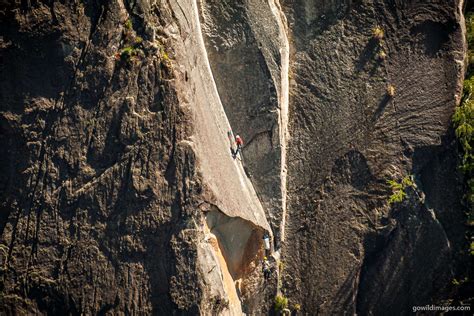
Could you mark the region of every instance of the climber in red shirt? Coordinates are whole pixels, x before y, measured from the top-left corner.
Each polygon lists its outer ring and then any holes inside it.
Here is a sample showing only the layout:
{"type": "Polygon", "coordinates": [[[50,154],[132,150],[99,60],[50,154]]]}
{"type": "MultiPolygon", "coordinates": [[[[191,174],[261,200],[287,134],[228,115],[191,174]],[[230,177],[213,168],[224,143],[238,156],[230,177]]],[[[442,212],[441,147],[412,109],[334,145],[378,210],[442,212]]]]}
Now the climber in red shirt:
{"type": "Polygon", "coordinates": [[[236,135],[235,140],[235,141],[237,148],[235,152],[234,153],[234,160],[240,151],[240,154],[242,149],[243,143],[243,142],[242,138],[238,135],[236,135]]]}

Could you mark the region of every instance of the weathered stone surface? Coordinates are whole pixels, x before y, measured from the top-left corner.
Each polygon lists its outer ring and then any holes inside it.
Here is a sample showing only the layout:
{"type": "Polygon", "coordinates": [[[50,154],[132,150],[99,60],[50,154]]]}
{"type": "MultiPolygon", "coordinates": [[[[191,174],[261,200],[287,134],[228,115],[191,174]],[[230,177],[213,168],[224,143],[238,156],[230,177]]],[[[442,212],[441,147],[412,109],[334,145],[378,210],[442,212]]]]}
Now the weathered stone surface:
{"type": "Polygon", "coordinates": [[[285,157],[287,96],[288,44],[281,14],[273,0],[268,2],[256,1],[214,1],[200,0],[202,27],[208,57],[219,95],[234,134],[239,134],[244,140],[243,159],[247,172],[256,188],[270,221],[275,238],[275,242],[279,244],[285,198],[286,180],[283,166],[285,157]]]}
{"type": "Polygon", "coordinates": [[[94,314],[111,313],[139,313],[170,314],[173,310],[195,314],[219,311],[234,314],[241,314],[241,302],[252,298],[248,289],[258,290],[260,278],[258,260],[261,255],[262,233],[270,228],[256,194],[241,165],[229,155],[227,133],[229,126],[212,79],[200,32],[197,6],[188,2],[157,3],[99,2],[35,4],[8,8],[2,13],[2,59],[9,61],[1,66],[2,107],[1,111],[2,183],[2,311],[9,312],[94,314]],[[219,233],[214,247],[208,248],[202,242],[207,236],[205,219],[211,202],[218,209],[213,212],[249,228],[248,234],[240,238],[237,227],[226,228],[221,219],[209,228],[219,233]],[[218,272],[231,270],[227,283],[208,275],[210,267],[218,272]],[[247,296],[239,299],[233,282],[240,278],[247,296]]]}
{"type": "Polygon", "coordinates": [[[349,312],[377,314],[388,310],[395,314],[411,312],[411,306],[439,302],[440,298],[446,298],[454,270],[463,257],[459,252],[463,233],[460,179],[451,145],[453,137],[449,132],[450,117],[459,98],[464,48],[459,2],[434,1],[428,4],[422,1],[400,2],[374,1],[283,1],[292,38],[290,101],[290,128],[291,140],[288,146],[288,203],[287,238],[283,251],[283,260],[286,264],[283,286],[291,300],[301,304],[306,312],[317,311],[323,314],[349,312]],[[387,179],[398,179],[413,173],[418,187],[402,205],[393,208],[388,205],[389,190],[387,179]],[[383,49],[387,55],[385,59],[379,58],[380,44],[372,35],[372,29],[377,26],[384,30],[383,49]],[[393,99],[386,94],[387,85],[393,85],[396,91],[393,99]],[[430,182],[439,177],[446,177],[437,189],[430,182]],[[425,202],[418,202],[417,195],[426,195],[425,202]],[[449,203],[440,201],[449,197],[449,203]],[[451,185],[441,185],[445,181],[451,185]]]}
{"type": "Polygon", "coordinates": [[[290,308],[299,303],[304,313],[343,314],[409,313],[412,306],[441,302],[452,295],[451,279],[462,279],[469,263],[465,253],[461,177],[457,169],[457,148],[448,122],[460,95],[464,50],[459,1],[293,0],[277,1],[217,1],[213,0],[135,1],[106,1],[1,3],[0,8],[0,312],[7,314],[194,314],[212,315],[269,314],[277,290],[290,298],[290,308]],[[261,271],[263,231],[271,231],[282,262],[269,257],[276,271],[264,282],[261,271]],[[398,179],[412,173],[417,186],[408,190],[404,203],[388,205],[390,189],[385,180],[398,179]],[[244,137],[243,161],[231,159],[227,134],[230,129],[244,137]],[[370,34],[376,25],[384,29],[383,48],[386,58],[379,58],[380,42],[370,34]],[[385,87],[393,84],[396,94],[389,98],[385,87]]]}
{"type": "Polygon", "coordinates": [[[49,4],[38,2],[31,6],[6,9],[2,17],[2,112],[1,116],[2,180],[2,310],[6,312],[65,313],[99,314],[108,312],[141,313],[169,313],[174,310],[197,311],[201,293],[196,272],[196,227],[187,227],[187,220],[197,215],[195,205],[201,186],[195,171],[195,154],[183,141],[190,135],[189,116],[178,104],[169,69],[156,53],[153,40],[144,28],[146,22],[160,29],[164,23],[156,14],[141,16],[127,4],[121,2],[49,4]],[[127,37],[143,37],[143,42],[139,48],[143,55],[135,60],[116,60],[114,55],[127,45],[127,37]],[[127,18],[133,22],[129,30],[125,25],[127,18]]]}

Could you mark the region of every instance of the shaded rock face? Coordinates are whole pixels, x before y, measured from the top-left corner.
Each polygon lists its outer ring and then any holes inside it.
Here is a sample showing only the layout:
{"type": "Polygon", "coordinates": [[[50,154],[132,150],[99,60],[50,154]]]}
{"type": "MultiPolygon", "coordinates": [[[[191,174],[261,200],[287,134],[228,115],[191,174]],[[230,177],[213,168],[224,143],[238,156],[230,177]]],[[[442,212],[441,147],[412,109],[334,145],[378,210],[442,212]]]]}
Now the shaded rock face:
{"type": "Polygon", "coordinates": [[[0,5],[0,210],[1,312],[25,314],[228,314],[268,314],[278,288],[306,313],[408,314],[413,306],[439,302],[449,297],[451,278],[461,278],[469,261],[465,258],[461,178],[457,170],[457,148],[448,122],[459,98],[464,47],[458,1],[425,1],[295,0],[275,1],[115,1],[66,3],[24,2],[0,5]],[[284,264],[264,282],[261,274],[262,234],[271,229],[276,246],[284,264]],[[416,183],[402,203],[390,205],[388,179],[400,179],[412,173],[416,183]],[[245,140],[242,161],[231,158],[227,130],[231,129],[245,140]],[[377,24],[384,30],[383,44],[370,33],[377,24]],[[386,94],[388,84],[396,87],[393,98],[386,94]]]}
{"type": "MultiPolygon", "coordinates": [[[[67,314],[147,313],[168,314],[175,310],[198,313],[201,293],[196,263],[198,231],[189,220],[201,216],[196,207],[201,188],[196,172],[194,151],[183,140],[190,134],[189,115],[179,106],[168,66],[156,53],[153,38],[159,32],[151,32],[148,27],[162,28],[171,18],[163,8],[154,7],[155,13],[145,2],[133,7],[120,2],[35,3],[31,6],[10,7],[2,10],[0,147],[1,153],[1,212],[2,312],[67,314]],[[141,56],[127,60],[116,60],[115,55],[138,35],[144,39],[139,47],[141,56]],[[133,22],[129,28],[124,25],[128,18],[133,22]]],[[[161,34],[160,40],[166,44],[167,38],[161,34]]]]}
{"type": "Polygon", "coordinates": [[[291,139],[288,145],[288,201],[287,238],[283,251],[283,260],[286,264],[283,281],[290,299],[301,304],[306,312],[317,311],[324,314],[345,312],[370,313],[410,313],[412,306],[432,303],[448,295],[451,280],[466,259],[460,252],[464,233],[461,200],[460,175],[456,169],[456,148],[453,144],[453,135],[449,133],[450,117],[459,98],[464,46],[458,1],[438,1],[427,3],[421,1],[399,2],[375,1],[284,1],[283,5],[291,32],[290,131],[291,139]],[[398,179],[413,173],[418,188],[408,192],[408,198],[398,206],[388,206],[388,197],[392,193],[385,180],[398,179]],[[377,25],[384,30],[383,44],[372,36],[372,29],[377,25]],[[387,96],[386,89],[389,84],[395,87],[395,97],[387,96]],[[382,49],[387,55],[385,59],[379,57],[382,49]]]}

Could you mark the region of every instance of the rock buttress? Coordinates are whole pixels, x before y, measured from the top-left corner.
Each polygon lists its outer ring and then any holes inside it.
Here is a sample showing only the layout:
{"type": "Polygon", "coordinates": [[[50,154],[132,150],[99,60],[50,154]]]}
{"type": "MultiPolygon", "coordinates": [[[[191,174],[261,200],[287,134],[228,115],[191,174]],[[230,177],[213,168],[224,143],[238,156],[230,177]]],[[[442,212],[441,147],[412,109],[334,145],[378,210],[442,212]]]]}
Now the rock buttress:
{"type": "Polygon", "coordinates": [[[182,79],[178,82],[180,102],[183,106],[190,107],[195,125],[195,131],[191,139],[196,152],[198,164],[198,172],[202,176],[204,205],[212,205],[212,209],[204,206],[203,211],[206,215],[207,221],[204,228],[207,232],[204,241],[218,244],[218,248],[201,243],[202,255],[213,260],[202,260],[206,272],[203,277],[208,290],[205,294],[212,298],[216,290],[228,294],[227,302],[230,313],[250,312],[259,307],[257,294],[263,285],[261,281],[260,262],[263,256],[263,232],[271,230],[258,196],[242,165],[241,161],[232,157],[229,147],[228,133],[230,126],[213,78],[204,42],[197,4],[184,1],[178,1],[171,5],[175,13],[177,23],[180,27],[174,31],[183,38],[175,58],[180,66],[179,72],[182,79]],[[217,278],[214,271],[216,268],[222,272],[222,278],[217,278]],[[217,214],[217,220],[209,220],[217,214]],[[238,296],[239,300],[234,299],[238,296]]]}

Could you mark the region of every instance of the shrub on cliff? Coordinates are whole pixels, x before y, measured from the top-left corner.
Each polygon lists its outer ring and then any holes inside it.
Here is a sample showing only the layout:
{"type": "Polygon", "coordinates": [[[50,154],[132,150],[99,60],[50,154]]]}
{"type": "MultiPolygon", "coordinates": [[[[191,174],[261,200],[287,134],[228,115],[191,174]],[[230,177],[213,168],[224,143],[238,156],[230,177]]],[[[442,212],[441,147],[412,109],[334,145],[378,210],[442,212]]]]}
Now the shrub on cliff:
{"type": "Polygon", "coordinates": [[[277,295],[275,299],[275,303],[274,308],[276,313],[278,314],[282,312],[283,312],[284,309],[287,309],[288,305],[288,298],[287,298],[282,295],[277,295]]]}
{"type": "Polygon", "coordinates": [[[132,28],[132,23],[130,19],[129,19],[124,23],[124,27],[129,30],[133,29],[132,28]]]}
{"type": "Polygon", "coordinates": [[[140,36],[136,36],[130,31],[131,27],[128,29],[127,23],[131,21],[129,19],[126,23],[127,30],[124,34],[124,37],[126,46],[118,53],[116,55],[116,60],[121,60],[125,62],[131,62],[135,58],[139,57],[143,57],[144,54],[142,48],[143,48],[142,44],[143,40],[140,36]]]}
{"type": "Polygon", "coordinates": [[[406,189],[409,187],[414,187],[414,183],[411,175],[407,175],[400,181],[402,182],[398,182],[394,180],[387,180],[387,182],[390,186],[392,190],[392,194],[389,198],[388,202],[390,203],[388,204],[398,203],[402,202],[405,199],[406,195],[406,189]]]}

